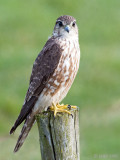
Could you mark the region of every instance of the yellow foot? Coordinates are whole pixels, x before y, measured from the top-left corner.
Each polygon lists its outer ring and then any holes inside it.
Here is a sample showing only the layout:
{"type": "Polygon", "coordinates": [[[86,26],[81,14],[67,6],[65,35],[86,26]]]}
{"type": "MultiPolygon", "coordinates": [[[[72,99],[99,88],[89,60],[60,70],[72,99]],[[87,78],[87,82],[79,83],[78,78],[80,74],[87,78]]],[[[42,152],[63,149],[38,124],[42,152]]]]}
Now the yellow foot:
{"type": "Polygon", "coordinates": [[[58,102],[56,105],[53,101],[52,106],[49,107],[49,110],[54,112],[54,115],[55,117],[58,112],[64,112],[69,114],[72,115],[70,111],[68,110],[75,109],[76,111],[77,107],[78,106],[73,106],[66,104],[68,105],[61,104],[61,106],[58,102]]]}

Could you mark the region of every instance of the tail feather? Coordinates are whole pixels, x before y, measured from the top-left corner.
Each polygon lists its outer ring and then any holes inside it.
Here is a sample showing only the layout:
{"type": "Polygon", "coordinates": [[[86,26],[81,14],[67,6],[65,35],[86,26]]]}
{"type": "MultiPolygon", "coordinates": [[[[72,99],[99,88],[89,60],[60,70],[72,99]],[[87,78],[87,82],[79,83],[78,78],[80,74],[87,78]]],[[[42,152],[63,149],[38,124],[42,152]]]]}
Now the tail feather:
{"type": "Polygon", "coordinates": [[[15,125],[11,128],[10,133],[11,134],[15,131],[18,126],[22,123],[31,112],[32,109],[37,99],[37,97],[33,96],[28,102],[24,102],[26,103],[24,104],[18,117],[14,124],[15,125]]]}
{"type": "Polygon", "coordinates": [[[20,149],[24,142],[29,132],[30,131],[35,120],[35,116],[28,115],[23,126],[22,131],[21,129],[21,134],[20,134],[15,147],[14,150],[14,152],[16,152],[20,149]]]}

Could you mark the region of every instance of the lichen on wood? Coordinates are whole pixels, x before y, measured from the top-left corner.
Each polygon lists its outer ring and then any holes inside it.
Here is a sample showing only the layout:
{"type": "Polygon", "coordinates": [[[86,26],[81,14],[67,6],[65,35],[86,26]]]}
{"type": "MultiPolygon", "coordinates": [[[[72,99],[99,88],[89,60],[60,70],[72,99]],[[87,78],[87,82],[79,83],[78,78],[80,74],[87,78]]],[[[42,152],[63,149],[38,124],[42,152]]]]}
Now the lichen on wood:
{"type": "Polygon", "coordinates": [[[79,137],[79,110],[71,110],[71,112],[73,116],[69,115],[66,113],[57,113],[57,115],[55,118],[53,112],[45,112],[40,114],[36,116],[38,127],[40,139],[40,147],[42,160],[80,160],[80,156],[79,137]]]}

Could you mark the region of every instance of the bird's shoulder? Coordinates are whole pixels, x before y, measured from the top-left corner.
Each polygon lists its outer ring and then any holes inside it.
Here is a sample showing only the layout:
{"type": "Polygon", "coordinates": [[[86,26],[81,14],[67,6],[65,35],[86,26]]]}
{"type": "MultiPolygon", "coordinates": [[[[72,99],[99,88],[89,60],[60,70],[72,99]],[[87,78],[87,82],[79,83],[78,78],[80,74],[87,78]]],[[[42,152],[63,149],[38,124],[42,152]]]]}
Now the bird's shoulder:
{"type": "Polygon", "coordinates": [[[35,70],[37,74],[39,70],[44,70],[47,66],[52,68],[54,66],[55,66],[59,59],[63,50],[63,49],[60,44],[59,39],[52,37],[48,39],[40,53],[38,55],[34,62],[31,75],[30,81],[30,83],[32,79],[35,75],[35,71],[34,73],[35,70]]]}
{"type": "Polygon", "coordinates": [[[28,91],[26,96],[26,100],[28,101],[32,95],[39,95],[36,94],[36,90],[40,89],[39,90],[39,94],[41,94],[40,93],[43,89],[48,80],[54,72],[59,62],[62,52],[63,49],[61,47],[58,40],[56,38],[52,37],[50,38],[49,38],[42,50],[38,55],[33,65],[32,71],[30,79],[28,91]]]}

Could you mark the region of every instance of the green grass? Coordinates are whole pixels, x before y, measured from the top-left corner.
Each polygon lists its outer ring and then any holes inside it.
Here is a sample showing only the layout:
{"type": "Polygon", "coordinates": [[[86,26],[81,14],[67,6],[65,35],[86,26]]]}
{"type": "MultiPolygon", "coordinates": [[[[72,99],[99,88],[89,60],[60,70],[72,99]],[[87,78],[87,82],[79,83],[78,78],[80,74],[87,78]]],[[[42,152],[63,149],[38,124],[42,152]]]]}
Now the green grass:
{"type": "Polygon", "coordinates": [[[27,89],[32,66],[33,63],[37,55],[52,32],[56,18],[61,15],[68,14],[76,17],[79,30],[79,34],[81,53],[81,59],[79,72],[71,89],[67,96],[63,102],[80,106],[80,121],[81,129],[80,133],[81,149],[81,159],[84,160],[120,159],[120,139],[119,141],[120,125],[120,19],[120,0],[90,0],[92,1],[84,0],[72,2],[72,0],[60,1],[51,0],[51,1],[46,0],[42,1],[37,0],[23,1],[7,0],[5,1],[1,0],[0,5],[0,83],[0,159],[2,160],[31,159],[38,160],[40,156],[39,149],[37,127],[35,125],[20,152],[14,155],[12,151],[20,131],[20,127],[12,137],[8,133],[10,128],[13,124],[19,112],[24,100],[27,89]]]}

